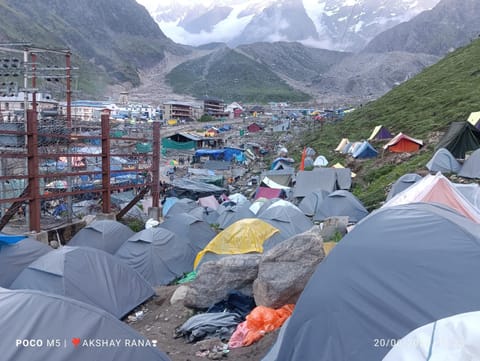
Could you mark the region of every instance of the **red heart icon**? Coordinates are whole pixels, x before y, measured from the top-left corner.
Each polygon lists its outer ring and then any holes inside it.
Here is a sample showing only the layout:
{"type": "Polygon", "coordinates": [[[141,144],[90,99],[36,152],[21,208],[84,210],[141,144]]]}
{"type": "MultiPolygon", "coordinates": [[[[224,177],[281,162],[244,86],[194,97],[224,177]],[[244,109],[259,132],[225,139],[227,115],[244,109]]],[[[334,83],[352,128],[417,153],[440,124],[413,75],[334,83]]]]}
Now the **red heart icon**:
{"type": "Polygon", "coordinates": [[[80,344],[81,340],[80,338],[72,338],[71,342],[72,342],[75,347],[76,347],[80,344]]]}

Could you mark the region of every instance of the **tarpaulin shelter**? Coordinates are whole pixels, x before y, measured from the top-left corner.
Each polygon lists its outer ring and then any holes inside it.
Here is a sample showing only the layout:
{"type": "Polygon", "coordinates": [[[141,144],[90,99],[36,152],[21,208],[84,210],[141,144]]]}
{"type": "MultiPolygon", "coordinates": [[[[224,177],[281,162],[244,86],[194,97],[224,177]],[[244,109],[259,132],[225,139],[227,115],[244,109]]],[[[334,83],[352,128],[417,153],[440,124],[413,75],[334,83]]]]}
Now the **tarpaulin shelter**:
{"type": "Polygon", "coordinates": [[[440,173],[434,175],[428,175],[423,178],[402,192],[398,194],[385,203],[382,207],[390,207],[402,204],[417,202],[436,203],[442,204],[451,208],[466,217],[470,219],[476,223],[480,223],[480,210],[475,207],[447,178],[440,173]]]}
{"type": "Polygon", "coordinates": [[[210,184],[205,183],[198,181],[191,180],[191,179],[182,178],[180,179],[174,179],[173,182],[174,191],[179,198],[185,198],[196,199],[207,196],[211,195],[218,196],[226,192],[226,189],[210,184]]]}
{"type": "Polygon", "coordinates": [[[416,139],[402,133],[398,133],[391,141],[384,145],[383,149],[388,150],[392,152],[402,153],[403,152],[415,152],[419,150],[423,145],[423,140],[416,139]]]}
{"type": "Polygon", "coordinates": [[[377,125],[373,130],[368,140],[379,140],[388,139],[392,138],[392,135],[387,128],[382,125],[377,125]]]}
{"type": "Polygon", "coordinates": [[[305,196],[302,200],[298,205],[298,208],[306,215],[310,217],[312,217],[315,213],[318,205],[328,196],[329,192],[322,190],[320,191],[316,191],[312,192],[305,196]]]}
{"type": "Polygon", "coordinates": [[[174,233],[166,229],[158,227],[153,227],[139,232],[130,237],[115,254],[116,257],[134,269],[146,279],[149,284],[153,286],[166,285],[186,273],[193,271],[193,263],[196,253],[195,249],[188,240],[180,237],[174,233]]]}
{"type": "Polygon", "coordinates": [[[386,201],[390,200],[394,196],[399,193],[406,189],[422,178],[420,175],[413,173],[407,173],[398,178],[394,183],[391,188],[387,196],[386,201]]]}
{"type": "Polygon", "coordinates": [[[212,195],[209,196],[198,198],[198,201],[199,205],[203,207],[207,207],[212,209],[215,210],[219,207],[219,203],[216,198],[212,195]]]}
{"type": "Polygon", "coordinates": [[[356,148],[352,154],[353,158],[357,158],[362,159],[376,157],[378,154],[378,152],[369,142],[365,141],[361,143],[361,145],[356,148]]]}
{"type": "Polygon", "coordinates": [[[43,292],[31,290],[14,290],[0,289],[0,327],[3,331],[0,340],[0,347],[3,360],[28,361],[76,361],[91,360],[114,361],[168,361],[169,358],[142,335],[104,310],[70,298],[43,292]],[[96,342],[101,341],[114,341],[114,346],[89,346],[89,342],[96,342]],[[16,344],[17,340],[32,340],[37,347],[30,347],[16,344]],[[36,343],[41,341],[41,346],[36,343]]]}
{"type": "Polygon", "coordinates": [[[452,122],[449,128],[437,145],[435,149],[445,148],[449,150],[455,158],[461,159],[465,158],[466,152],[480,148],[480,129],[478,129],[468,122],[452,122]]]}
{"type": "Polygon", "coordinates": [[[152,296],[154,291],[142,276],[109,253],[91,247],[75,247],[66,246],[49,252],[39,258],[22,271],[12,284],[11,289],[35,289],[68,297],[100,307],[118,318],[122,317],[152,296]]]}
{"type": "Polygon", "coordinates": [[[315,213],[313,216],[313,221],[323,221],[329,217],[338,216],[348,216],[349,223],[355,223],[359,221],[363,218],[368,215],[368,211],[358,199],[350,192],[343,190],[339,190],[331,193],[326,197],[317,205],[315,213]]]}
{"type": "Polygon", "coordinates": [[[477,311],[480,306],[480,289],[474,286],[480,270],[480,226],[442,206],[419,203],[379,209],[357,224],[355,228],[344,237],[317,268],[300,297],[279,344],[276,361],[303,361],[307,360],[324,361],[340,360],[359,361],[380,361],[395,343],[385,340],[398,340],[416,328],[439,319],[464,312],[477,311]]]}
{"type": "Polygon", "coordinates": [[[336,173],[335,169],[331,168],[318,168],[311,171],[300,171],[297,173],[295,185],[293,189],[293,197],[298,198],[304,197],[308,194],[314,191],[319,191],[324,190],[330,193],[336,189],[336,173]]]}
{"type": "Polygon", "coordinates": [[[52,248],[47,245],[33,239],[25,238],[15,243],[7,244],[0,242],[0,287],[9,287],[18,275],[31,263],[43,255],[52,250],[52,248]]]}
{"type": "Polygon", "coordinates": [[[262,180],[266,178],[267,178],[272,181],[285,187],[290,187],[292,179],[295,173],[294,169],[290,167],[289,169],[271,170],[263,172],[262,171],[261,178],[262,180]]]}
{"type": "Polygon", "coordinates": [[[449,151],[445,148],[439,148],[435,153],[429,161],[426,166],[428,170],[432,172],[453,173],[458,173],[462,166],[449,151]]]}
{"type": "Polygon", "coordinates": [[[472,153],[465,161],[461,168],[461,169],[458,173],[459,176],[466,178],[476,179],[480,178],[480,149],[478,149],[472,153]]]}
{"type": "Polygon", "coordinates": [[[119,222],[111,220],[97,220],[88,225],[75,234],[68,244],[70,246],[75,246],[90,247],[100,249],[113,255],[118,249],[128,238],[135,233],[127,226],[119,222]]]}
{"type": "Polygon", "coordinates": [[[263,198],[271,199],[272,198],[280,198],[285,197],[285,191],[282,189],[265,187],[259,186],[261,187],[258,187],[255,193],[254,199],[263,198]]]}
{"type": "Polygon", "coordinates": [[[159,228],[164,228],[174,233],[182,239],[187,241],[190,245],[194,247],[195,251],[198,252],[206,246],[216,234],[207,222],[200,219],[190,214],[181,213],[174,216],[168,216],[159,226],[159,228]]]}
{"type": "Polygon", "coordinates": [[[216,236],[211,241],[202,251],[197,254],[194,264],[194,268],[196,269],[204,256],[208,253],[212,253],[220,255],[226,255],[241,254],[253,252],[263,253],[263,245],[265,241],[280,231],[263,220],[252,218],[245,218],[234,223],[225,229],[216,236]]]}
{"type": "Polygon", "coordinates": [[[416,361],[421,361],[425,360],[425,355],[436,355],[430,359],[433,361],[438,356],[445,360],[467,361],[480,359],[480,344],[478,341],[480,338],[480,311],[473,311],[459,314],[447,317],[424,325],[414,330],[398,341],[385,357],[382,361],[397,361],[401,360],[416,361]]]}

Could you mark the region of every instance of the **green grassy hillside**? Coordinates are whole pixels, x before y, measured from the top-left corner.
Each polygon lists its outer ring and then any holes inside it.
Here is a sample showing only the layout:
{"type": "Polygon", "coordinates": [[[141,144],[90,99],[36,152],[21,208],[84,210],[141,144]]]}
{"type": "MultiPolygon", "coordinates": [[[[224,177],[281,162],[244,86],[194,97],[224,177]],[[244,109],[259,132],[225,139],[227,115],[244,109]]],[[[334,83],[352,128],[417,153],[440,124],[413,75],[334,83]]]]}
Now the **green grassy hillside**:
{"type": "MultiPolygon", "coordinates": [[[[405,173],[426,170],[425,165],[431,157],[439,136],[446,130],[451,122],[466,120],[471,111],[480,111],[480,39],[448,55],[438,63],[426,69],[418,75],[394,89],[376,101],[364,105],[345,117],[343,121],[332,124],[326,124],[321,128],[307,133],[301,145],[297,145],[296,154],[304,144],[314,148],[318,154],[322,154],[332,161],[346,162],[345,156],[332,152],[342,138],[346,137],[353,141],[367,139],[376,125],[384,125],[394,134],[402,132],[416,138],[423,139],[426,144],[423,150],[409,157],[394,156],[387,154],[373,160],[356,160],[348,165],[360,174],[353,190],[369,209],[375,208],[384,200],[389,185],[405,173]]],[[[381,154],[381,144],[374,144],[381,154]]]]}
{"type": "Polygon", "coordinates": [[[229,101],[236,101],[265,103],[269,101],[303,101],[309,99],[308,95],[294,89],[274,73],[265,65],[256,62],[234,50],[225,48],[203,57],[180,64],[167,75],[167,79],[176,93],[190,94],[200,98],[207,96],[219,98],[229,101]]]}

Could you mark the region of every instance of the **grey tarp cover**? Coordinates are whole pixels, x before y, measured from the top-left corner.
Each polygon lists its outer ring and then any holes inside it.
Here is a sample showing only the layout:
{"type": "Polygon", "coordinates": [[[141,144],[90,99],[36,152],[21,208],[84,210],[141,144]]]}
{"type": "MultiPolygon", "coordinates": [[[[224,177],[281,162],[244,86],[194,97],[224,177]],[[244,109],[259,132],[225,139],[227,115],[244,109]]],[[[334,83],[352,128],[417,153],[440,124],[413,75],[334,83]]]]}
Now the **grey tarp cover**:
{"type": "Polygon", "coordinates": [[[293,190],[293,197],[297,198],[304,197],[311,192],[316,191],[324,190],[330,193],[336,189],[336,172],[334,168],[317,168],[312,171],[298,171],[296,178],[296,183],[293,190]]]}
{"type": "Polygon", "coordinates": [[[74,246],[91,247],[103,250],[113,255],[118,249],[128,238],[135,233],[127,226],[119,222],[111,220],[99,220],[93,222],[85,227],[75,234],[68,244],[70,246],[74,246]]]}
{"type": "Polygon", "coordinates": [[[456,173],[460,170],[462,166],[448,150],[444,148],[439,148],[435,153],[426,166],[429,171],[433,172],[452,173],[456,173]]]}
{"type": "Polygon", "coordinates": [[[437,145],[435,149],[445,148],[449,150],[455,158],[464,159],[466,152],[480,148],[480,130],[476,128],[468,122],[464,121],[465,122],[452,122],[449,128],[437,145]]]}
{"type": "Polygon", "coordinates": [[[268,178],[276,183],[280,184],[284,186],[290,186],[291,184],[292,176],[293,178],[295,172],[293,168],[291,169],[273,170],[265,171],[261,173],[261,179],[265,178],[263,177],[268,177],[268,178]]]}
{"type": "Polygon", "coordinates": [[[242,204],[219,208],[221,212],[217,220],[217,225],[218,223],[220,229],[224,229],[239,220],[247,218],[255,218],[255,214],[250,210],[251,202],[244,202],[242,204]]]}
{"type": "Polygon", "coordinates": [[[400,177],[392,186],[388,194],[386,199],[387,201],[394,197],[397,194],[408,188],[422,178],[420,175],[413,173],[407,173],[400,177]]]}
{"type": "Polygon", "coordinates": [[[188,242],[194,249],[197,253],[203,249],[216,235],[216,232],[212,229],[208,223],[188,213],[181,213],[174,216],[165,218],[164,222],[159,225],[159,228],[166,229],[176,234],[179,238],[188,242]]]}
{"type": "Polygon", "coordinates": [[[12,290],[0,289],[0,327],[2,334],[0,341],[1,359],[12,361],[83,361],[87,360],[118,361],[166,361],[170,359],[155,347],[149,347],[148,343],[143,347],[129,347],[133,342],[145,344],[147,340],[133,329],[124,323],[116,319],[110,314],[94,306],[69,298],[38,291],[28,290],[12,290]],[[88,347],[82,343],[92,340],[113,340],[119,340],[119,346],[111,347],[88,347]],[[42,347],[16,347],[16,339],[23,340],[42,340],[42,347]],[[47,340],[59,340],[60,347],[47,346],[47,340]],[[72,342],[72,338],[80,338],[80,343],[76,348],[72,342]]]}
{"type": "Polygon", "coordinates": [[[52,248],[38,241],[28,238],[24,239],[12,244],[0,244],[0,287],[9,287],[18,275],[31,263],[46,253],[52,250],[52,248]]]}
{"type": "Polygon", "coordinates": [[[476,179],[480,178],[480,149],[474,151],[465,161],[461,169],[458,174],[458,175],[462,177],[476,179]]]}
{"type": "Polygon", "coordinates": [[[158,227],[148,228],[135,234],[119,249],[115,255],[116,257],[127,264],[138,272],[153,286],[166,285],[184,274],[192,271],[195,257],[197,252],[190,244],[188,240],[181,238],[174,233],[166,229],[158,227]]]}
{"type": "Polygon", "coordinates": [[[271,242],[276,239],[281,238],[284,240],[300,233],[302,233],[312,228],[313,224],[309,218],[296,206],[289,202],[284,200],[279,200],[274,203],[264,210],[261,210],[257,215],[258,218],[263,220],[279,230],[280,232],[278,236],[270,239],[264,243],[264,249],[267,250],[272,247],[271,242]]]}
{"type": "Polygon", "coordinates": [[[189,342],[192,342],[200,340],[206,337],[217,337],[223,340],[225,339],[229,339],[231,335],[235,330],[236,326],[243,321],[239,314],[228,312],[219,312],[217,313],[204,313],[195,315],[189,318],[176,332],[179,335],[185,336],[189,342]]]}
{"type": "Polygon", "coordinates": [[[315,214],[317,206],[328,196],[329,192],[322,190],[323,191],[318,191],[312,192],[306,195],[298,205],[299,209],[301,209],[304,213],[306,215],[311,217],[315,214]]]}
{"type": "Polygon", "coordinates": [[[211,184],[203,183],[204,182],[183,178],[178,179],[174,179],[173,183],[174,191],[179,198],[187,198],[196,199],[207,196],[212,195],[218,196],[227,191],[225,189],[211,184]]]}
{"type": "Polygon", "coordinates": [[[339,216],[348,216],[349,220],[349,223],[355,223],[359,221],[363,218],[368,215],[368,211],[358,199],[350,192],[344,190],[340,190],[331,193],[317,206],[316,211],[313,217],[313,221],[322,221],[330,217],[339,216]]]}
{"type": "Polygon", "coordinates": [[[300,297],[285,332],[276,361],[303,361],[307,360],[324,361],[340,360],[359,361],[380,361],[394,344],[386,340],[398,340],[419,326],[451,315],[480,309],[480,288],[475,287],[480,269],[480,226],[445,207],[424,202],[379,209],[359,223],[340,242],[317,268],[300,297]],[[375,340],[385,340],[381,343],[375,340]]]}
{"type": "Polygon", "coordinates": [[[11,289],[34,289],[65,296],[99,307],[119,318],[123,316],[152,296],[154,292],[145,279],[134,270],[113,256],[101,250],[85,247],[72,247],[66,246],[47,253],[28,266],[16,279],[11,285],[11,289]]]}

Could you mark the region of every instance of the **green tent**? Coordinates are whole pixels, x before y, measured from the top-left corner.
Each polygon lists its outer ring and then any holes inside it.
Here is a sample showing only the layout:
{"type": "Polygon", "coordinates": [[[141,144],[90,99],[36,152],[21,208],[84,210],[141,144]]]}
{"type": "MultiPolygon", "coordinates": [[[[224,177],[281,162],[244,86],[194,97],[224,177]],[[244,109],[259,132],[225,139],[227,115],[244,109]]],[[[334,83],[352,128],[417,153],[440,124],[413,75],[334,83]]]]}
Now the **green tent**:
{"type": "Polygon", "coordinates": [[[475,128],[474,126],[467,122],[452,122],[448,130],[436,146],[435,151],[441,148],[445,148],[449,150],[455,158],[459,158],[461,159],[465,158],[465,153],[471,150],[475,150],[480,148],[480,129],[475,128]]]}

